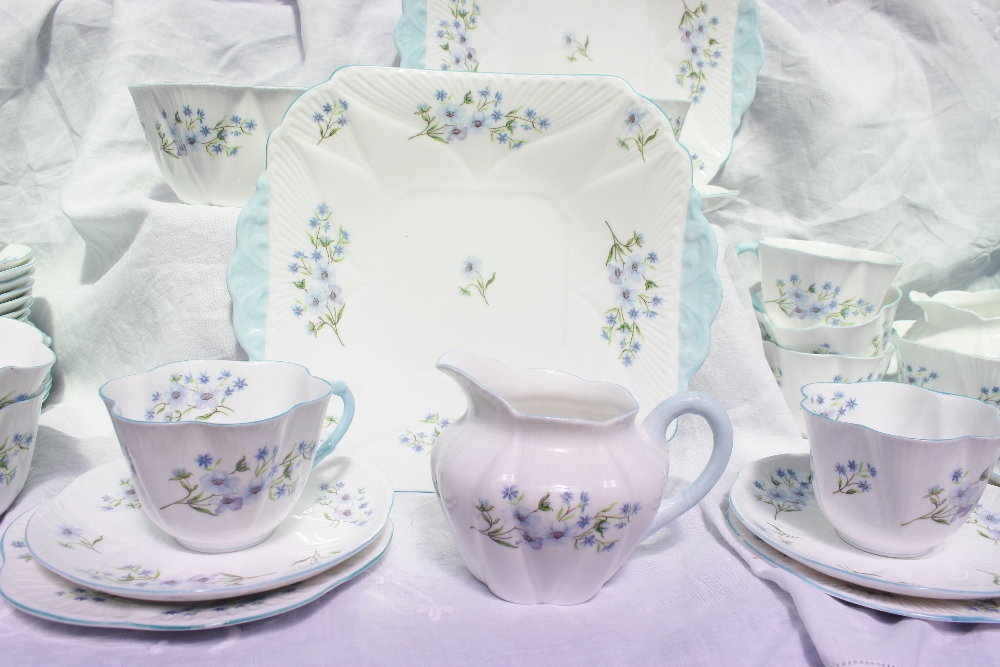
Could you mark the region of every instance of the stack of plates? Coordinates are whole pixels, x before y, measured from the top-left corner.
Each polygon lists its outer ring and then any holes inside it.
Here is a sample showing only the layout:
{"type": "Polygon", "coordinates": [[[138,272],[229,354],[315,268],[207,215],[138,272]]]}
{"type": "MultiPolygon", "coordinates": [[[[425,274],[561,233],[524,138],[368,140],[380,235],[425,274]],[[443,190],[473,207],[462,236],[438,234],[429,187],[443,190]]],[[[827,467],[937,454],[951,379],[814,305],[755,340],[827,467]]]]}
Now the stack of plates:
{"type": "Polygon", "coordinates": [[[76,625],[157,630],[187,630],[227,626],[270,617],[309,603],[367,569],[384,554],[394,531],[388,519],[394,492],[387,479],[371,466],[343,456],[330,456],[312,471],[305,490],[284,522],[262,543],[240,551],[217,554],[198,553],[181,547],[148,519],[136,495],[127,463],[122,460],[91,470],[66,487],[60,495],[13,521],[2,539],[3,565],[0,571],[0,594],[18,609],[43,618],[76,625]]]}
{"type": "MultiPolygon", "coordinates": [[[[14,319],[27,322],[34,299],[32,295],[34,267],[35,262],[32,249],[24,245],[0,243],[0,317],[14,319]]],[[[48,397],[52,383],[51,370],[43,380],[44,392],[44,401],[48,397]]],[[[46,346],[51,346],[51,338],[43,334],[43,341],[46,346]]]]}
{"type": "Polygon", "coordinates": [[[988,486],[977,508],[970,514],[962,528],[944,544],[917,558],[889,558],[862,551],[844,542],[824,516],[814,497],[809,454],[784,454],[755,461],[741,471],[730,493],[729,526],[741,542],[763,559],[832,596],[863,606],[897,615],[949,622],[1000,623],[1000,498],[1000,488],[988,486]]]}

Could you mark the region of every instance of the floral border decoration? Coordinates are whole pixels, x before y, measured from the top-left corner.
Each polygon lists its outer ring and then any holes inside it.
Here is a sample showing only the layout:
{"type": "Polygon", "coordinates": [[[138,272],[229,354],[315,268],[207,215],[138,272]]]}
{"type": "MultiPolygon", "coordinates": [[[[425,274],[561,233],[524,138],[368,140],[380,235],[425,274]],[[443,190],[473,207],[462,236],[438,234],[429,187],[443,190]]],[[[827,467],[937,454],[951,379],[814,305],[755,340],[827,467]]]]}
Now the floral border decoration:
{"type": "Polygon", "coordinates": [[[225,153],[227,157],[236,156],[243,145],[230,145],[230,140],[243,136],[252,136],[252,132],[257,129],[257,122],[252,118],[243,119],[237,114],[225,116],[211,127],[205,123],[206,112],[199,108],[193,111],[189,105],[184,105],[180,111],[175,111],[171,120],[165,109],[161,109],[161,119],[155,123],[155,129],[159,138],[161,151],[176,159],[193,154],[199,147],[203,147],[208,155],[215,156],[225,153]]]}
{"type": "Polygon", "coordinates": [[[425,102],[419,103],[414,114],[425,122],[425,128],[409,138],[426,137],[442,143],[464,141],[470,135],[487,135],[491,143],[507,147],[511,150],[519,150],[530,140],[515,137],[517,131],[541,133],[551,128],[551,120],[529,107],[519,106],[506,112],[502,110],[503,94],[499,91],[492,92],[488,86],[478,91],[478,99],[474,99],[470,89],[457,102],[448,91],[439,88],[433,96],[439,105],[432,113],[431,105],[425,102]]]}

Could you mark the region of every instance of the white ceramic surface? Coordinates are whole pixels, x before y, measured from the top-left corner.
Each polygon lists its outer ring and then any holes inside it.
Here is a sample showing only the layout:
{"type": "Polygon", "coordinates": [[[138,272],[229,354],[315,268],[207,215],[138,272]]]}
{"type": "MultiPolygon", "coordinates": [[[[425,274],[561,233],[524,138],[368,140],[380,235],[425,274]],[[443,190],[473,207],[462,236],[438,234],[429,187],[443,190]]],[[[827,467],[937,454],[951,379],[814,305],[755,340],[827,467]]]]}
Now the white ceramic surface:
{"type": "Polygon", "coordinates": [[[269,590],[309,578],[352,556],[376,539],[385,524],[394,498],[389,482],[373,467],[347,457],[333,456],[319,465],[301,486],[308,487],[289,515],[265,542],[237,552],[214,554],[196,553],[183,548],[147,520],[125,461],[118,461],[93,469],[68,485],[57,497],[39,507],[26,528],[26,541],[33,557],[48,569],[79,585],[126,597],[157,601],[216,600],[269,590]]]}
{"type": "Polygon", "coordinates": [[[301,96],[269,139],[267,170],[257,197],[243,210],[229,282],[239,340],[253,358],[294,360],[322,376],[343,378],[359,396],[359,411],[341,451],[376,464],[400,490],[431,491],[429,456],[437,436],[462,413],[465,401],[457,387],[433,368],[446,349],[463,349],[502,358],[519,367],[558,367],[579,376],[615,382],[632,390],[644,412],[679,390],[705,357],[715,300],[715,244],[691,184],[690,160],[670,133],[667,116],[617,77],[476,74],[349,66],[301,96]],[[317,143],[320,124],[315,119],[327,104],[346,108],[343,129],[317,143]],[[266,283],[250,281],[240,253],[263,246],[268,251],[266,283]]]}
{"type": "Polygon", "coordinates": [[[20,275],[8,279],[3,282],[0,282],[0,295],[6,294],[10,292],[26,285],[30,282],[33,284],[34,267],[32,266],[20,275]]]}
{"type": "Polygon", "coordinates": [[[332,451],[348,427],[353,413],[353,397],[343,382],[330,383],[312,375],[303,366],[282,362],[246,362],[219,360],[192,360],[165,365],[144,373],[112,380],[100,388],[124,455],[135,477],[135,486],[146,514],[156,525],[188,548],[209,552],[243,549],[264,540],[286,517],[301,494],[311,469],[332,451]],[[320,435],[331,394],[339,395],[345,403],[344,417],[332,436],[320,445],[320,435]]]}
{"type": "Polygon", "coordinates": [[[783,348],[794,351],[815,354],[831,354],[860,357],[869,357],[881,355],[888,344],[901,292],[897,287],[890,286],[877,316],[863,323],[854,326],[834,327],[821,324],[805,328],[791,328],[774,324],[760,307],[760,292],[753,293],[755,312],[763,339],[774,343],[783,348]]]}
{"type": "Polygon", "coordinates": [[[43,343],[44,334],[32,325],[9,318],[0,318],[0,377],[0,406],[19,400],[23,400],[37,392],[55,362],[55,354],[43,343]]]}
{"type": "Polygon", "coordinates": [[[6,269],[0,270],[0,284],[6,283],[21,278],[34,272],[35,259],[31,258],[25,263],[14,266],[6,269]]]}
{"type": "Polygon", "coordinates": [[[803,386],[803,404],[819,506],[841,536],[853,545],[883,556],[910,557],[922,555],[955,534],[976,506],[1000,452],[1000,409],[963,396],[942,393],[895,382],[868,382],[853,384],[820,383],[803,386]]]}
{"type": "Polygon", "coordinates": [[[893,341],[898,347],[899,368],[897,377],[900,382],[939,391],[971,397],[1000,407],[1000,359],[988,358],[932,346],[909,339],[909,331],[904,338],[894,334],[893,341]]]}
{"type": "MultiPolygon", "coordinates": [[[[8,302],[12,302],[26,296],[30,297],[31,292],[34,282],[33,280],[29,279],[20,286],[5,292],[0,293],[0,308],[4,307],[8,302]]],[[[23,301],[18,303],[23,303],[23,301]]]]}
{"type": "Polygon", "coordinates": [[[896,615],[935,621],[967,623],[1000,623],[1000,599],[960,600],[946,600],[894,594],[848,582],[826,575],[803,564],[773,548],[747,528],[737,517],[730,507],[727,512],[727,520],[730,528],[740,541],[760,558],[773,565],[792,574],[829,595],[860,606],[896,615]]]}
{"type": "Polygon", "coordinates": [[[31,248],[27,246],[19,244],[0,243],[0,271],[26,264],[32,257],[33,253],[31,248]]]}
{"type": "Polygon", "coordinates": [[[183,203],[241,207],[253,196],[255,181],[265,168],[267,135],[280,123],[286,108],[306,89],[298,88],[203,84],[166,83],[129,86],[144,131],[162,175],[183,203]]]}
{"type": "Polygon", "coordinates": [[[30,293],[30,290],[17,290],[22,295],[0,303],[0,316],[6,315],[11,316],[20,311],[30,308],[33,298],[30,293]]]}
{"type": "Polygon", "coordinates": [[[783,454],[759,460],[747,465],[739,474],[730,493],[730,504],[740,521],[771,547],[823,574],[851,583],[895,594],[938,599],[983,599],[1000,598],[1000,489],[989,486],[981,497],[982,507],[973,511],[956,534],[924,556],[906,559],[880,556],[852,547],[841,538],[819,508],[816,497],[817,492],[808,454],[783,454]]]}
{"type": "Polygon", "coordinates": [[[431,456],[432,476],[452,536],[468,569],[498,597],[515,603],[581,604],[594,596],[642,540],[694,506],[711,490],[724,471],[732,449],[732,428],[723,407],[706,395],[693,392],[665,399],[640,426],[635,423],[638,405],[626,389],[609,383],[591,382],[551,370],[512,371],[498,361],[454,350],[441,357],[437,366],[463,388],[469,406],[465,414],[440,436],[431,456]],[[713,452],[703,472],[682,494],[662,499],[668,471],[666,429],[679,415],[688,413],[704,416],[713,432],[713,452]]]}
{"type": "Polygon", "coordinates": [[[1000,358],[1000,290],[987,290],[979,292],[948,291],[939,293],[932,297],[912,290],[909,294],[910,301],[922,309],[922,314],[907,334],[906,338],[929,346],[957,351],[966,354],[991,358],[1000,358]]]}
{"type": "Polygon", "coordinates": [[[704,212],[710,212],[722,208],[739,196],[740,192],[737,190],[731,190],[718,186],[706,184],[698,187],[702,200],[702,208],[704,212]]]}
{"type": "Polygon", "coordinates": [[[44,619],[68,624],[95,627],[168,631],[207,629],[235,625],[271,617],[305,605],[363,572],[380,558],[391,541],[393,529],[390,521],[375,540],[352,556],[306,580],[254,595],[200,602],[159,602],[139,600],[111,595],[67,581],[43,567],[30,555],[24,535],[28,522],[35,510],[31,508],[8,526],[0,546],[5,562],[0,572],[0,594],[17,609],[44,619]]]}
{"type": "Polygon", "coordinates": [[[32,298],[28,303],[18,310],[0,314],[0,318],[16,320],[23,322],[27,322],[28,317],[30,314],[30,305],[34,302],[32,298]]]}
{"type": "Polygon", "coordinates": [[[32,397],[0,407],[0,513],[4,512],[13,502],[22,489],[27,479],[34,452],[37,436],[37,430],[43,396],[39,389],[32,397]]]}
{"type": "Polygon", "coordinates": [[[789,239],[766,238],[754,243],[739,244],[736,249],[738,254],[749,251],[756,253],[760,260],[761,283],[764,308],[773,323],[791,328],[804,328],[816,325],[843,326],[858,324],[878,316],[879,308],[902,262],[898,257],[884,253],[827,243],[789,239]]]}
{"type": "MultiPolygon", "coordinates": [[[[717,0],[711,4],[668,1],[631,0],[612,6],[600,0],[555,0],[542,4],[525,0],[426,0],[422,62],[414,64],[407,56],[403,66],[493,72],[618,75],[629,81],[639,92],[655,101],[685,98],[695,103],[681,134],[682,142],[690,148],[696,186],[707,184],[729,156],[732,146],[734,104],[733,75],[739,5],[738,0],[717,0]]],[[[397,45],[402,37],[397,28],[397,45]]]]}
{"type": "Polygon", "coordinates": [[[791,351],[765,340],[762,344],[765,356],[792,416],[803,437],[807,437],[805,421],[800,405],[802,399],[801,386],[816,382],[827,382],[846,383],[881,380],[885,374],[896,348],[891,342],[881,355],[873,357],[850,357],[838,355],[811,354],[791,351]]]}

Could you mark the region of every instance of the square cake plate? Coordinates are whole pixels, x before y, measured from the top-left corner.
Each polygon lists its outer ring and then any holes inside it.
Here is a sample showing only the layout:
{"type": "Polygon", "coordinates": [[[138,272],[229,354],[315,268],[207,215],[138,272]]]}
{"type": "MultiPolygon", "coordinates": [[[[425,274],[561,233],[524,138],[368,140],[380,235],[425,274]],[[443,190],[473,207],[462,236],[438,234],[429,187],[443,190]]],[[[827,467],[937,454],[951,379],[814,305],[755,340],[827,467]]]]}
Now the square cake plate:
{"type": "Polygon", "coordinates": [[[544,367],[623,385],[634,394],[644,412],[683,388],[708,355],[711,325],[721,301],[714,235],[702,213],[687,153],[674,139],[667,116],[617,77],[481,74],[350,66],[300,96],[268,139],[267,168],[237,225],[237,245],[228,274],[237,338],[250,357],[299,362],[321,377],[344,380],[358,397],[355,418],[338,451],[369,462],[383,471],[397,490],[433,491],[428,458],[438,433],[463,414],[465,401],[457,386],[434,367],[441,354],[456,347],[498,359],[513,368],[544,367]]]}
{"type": "Polygon", "coordinates": [[[636,90],[654,100],[684,99],[693,102],[681,133],[681,143],[691,151],[695,186],[718,207],[739,194],[706,186],[730,156],[735,133],[754,96],[757,75],[762,66],[764,50],[759,31],[759,10],[756,0],[713,0],[706,2],[679,0],[623,0],[610,4],[603,0],[552,0],[542,3],[525,0],[403,0],[403,13],[394,35],[404,68],[567,74],[610,74],[624,77],[636,90]]]}

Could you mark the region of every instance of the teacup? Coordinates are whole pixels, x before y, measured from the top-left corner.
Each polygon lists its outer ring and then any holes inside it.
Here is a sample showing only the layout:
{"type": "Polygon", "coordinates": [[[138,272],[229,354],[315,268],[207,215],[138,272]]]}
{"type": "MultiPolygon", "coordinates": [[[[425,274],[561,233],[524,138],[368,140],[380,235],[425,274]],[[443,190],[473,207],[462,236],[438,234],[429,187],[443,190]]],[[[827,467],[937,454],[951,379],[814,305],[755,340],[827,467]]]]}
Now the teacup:
{"type": "Polygon", "coordinates": [[[907,333],[907,338],[931,346],[989,358],[1000,358],[1000,290],[987,290],[979,292],[948,291],[939,293],[932,297],[912,290],[909,294],[910,301],[922,309],[922,317],[916,321],[907,333]]]}
{"type": "Polygon", "coordinates": [[[204,552],[232,551],[250,547],[266,539],[288,514],[302,492],[311,468],[332,452],[351,423],[354,412],[354,397],[343,381],[331,383],[311,375],[305,367],[285,362],[246,362],[217,360],[176,362],[139,374],[112,380],[99,389],[134,477],[134,485],[143,508],[153,523],[185,547],[204,552]],[[320,434],[331,393],[344,400],[344,413],[332,435],[319,446],[320,434]]]}
{"type": "Polygon", "coordinates": [[[37,429],[43,398],[43,393],[39,389],[34,395],[0,408],[0,513],[6,511],[16,498],[26,482],[34,451],[37,429]]]}
{"type": "Polygon", "coordinates": [[[939,391],[962,395],[1000,406],[1000,359],[984,357],[928,345],[921,341],[910,340],[906,337],[892,336],[893,343],[898,346],[898,366],[897,377],[900,382],[939,391]]]}
{"type": "Polygon", "coordinates": [[[814,354],[829,354],[860,357],[878,356],[883,353],[888,342],[901,293],[898,287],[890,286],[876,317],[858,325],[835,327],[817,325],[805,328],[789,328],[772,322],[764,311],[759,292],[752,292],[755,312],[764,340],[769,340],[788,350],[814,354]]]}
{"type": "Polygon", "coordinates": [[[907,558],[921,556],[956,533],[980,499],[1000,450],[1000,409],[969,398],[893,382],[868,382],[856,384],[815,383],[802,387],[802,406],[808,430],[813,472],[813,486],[820,509],[846,543],[877,555],[907,558]]]}
{"type": "Polygon", "coordinates": [[[818,382],[848,383],[881,380],[890,363],[896,348],[893,344],[889,344],[882,354],[874,357],[850,357],[838,355],[821,355],[804,353],[787,350],[769,341],[762,341],[765,357],[793,417],[795,423],[803,437],[807,437],[805,420],[799,405],[801,398],[800,388],[807,384],[818,382]]]}
{"type": "Polygon", "coordinates": [[[47,374],[55,363],[55,355],[43,342],[44,334],[30,324],[8,318],[0,317],[0,396],[0,406],[15,402],[27,400],[38,392],[47,374]]]}
{"type": "MultiPolygon", "coordinates": [[[[279,125],[287,108],[306,88],[246,86],[213,84],[153,84],[129,86],[146,137],[162,174],[179,199],[184,203],[242,207],[255,192],[255,182],[265,168],[266,142],[269,132],[279,125]]],[[[330,111],[317,110],[318,126],[334,132],[340,129],[338,119],[345,119],[346,108],[337,110],[331,106],[330,111]]]]}
{"type": "Polygon", "coordinates": [[[736,253],[753,252],[759,257],[764,308],[773,323],[792,328],[804,328],[816,325],[841,326],[863,323],[878,316],[879,308],[893,279],[901,266],[901,259],[889,254],[827,243],[786,239],[766,238],[756,242],[737,244],[736,253]]]}

